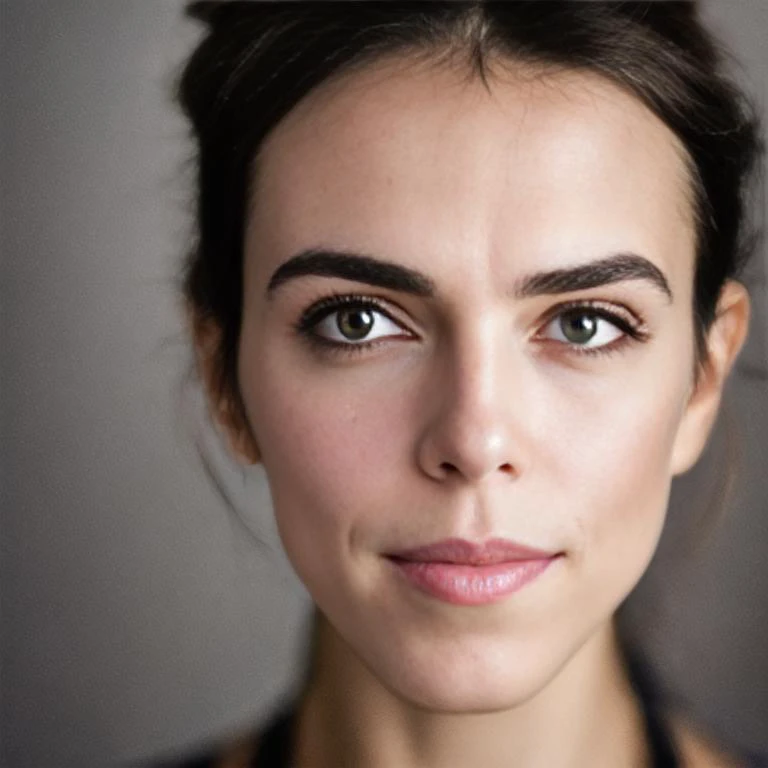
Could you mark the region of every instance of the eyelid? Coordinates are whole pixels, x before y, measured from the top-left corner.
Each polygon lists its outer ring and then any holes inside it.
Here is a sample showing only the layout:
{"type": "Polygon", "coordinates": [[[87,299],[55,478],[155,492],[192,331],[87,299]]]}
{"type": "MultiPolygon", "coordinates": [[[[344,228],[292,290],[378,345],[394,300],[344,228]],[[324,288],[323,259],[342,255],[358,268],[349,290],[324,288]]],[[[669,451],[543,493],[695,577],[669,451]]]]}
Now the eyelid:
{"type": "Polygon", "coordinates": [[[578,299],[566,301],[551,307],[545,314],[544,318],[538,327],[544,327],[554,319],[559,316],[575,310],[582,310],[586,313],[591,310],[594,314],[616,324],[623,331],[631,334],[636,333],[641,334],[647,331],[646,323],[643,317],[638,313],[622,303],[598,299],[578,299]]]}
{"type": "Polygon", "coordinates": [[[389,310],[387,302],[375,296],[360,294],[334,293],[322,297],[304,310],[296,324],[299,330],[308,330],[326,317],[337,311],[348,308],[363,308],[380,313],[399,326],[404,327],[404,323],[396,317],[396,313],[389,310]]]}

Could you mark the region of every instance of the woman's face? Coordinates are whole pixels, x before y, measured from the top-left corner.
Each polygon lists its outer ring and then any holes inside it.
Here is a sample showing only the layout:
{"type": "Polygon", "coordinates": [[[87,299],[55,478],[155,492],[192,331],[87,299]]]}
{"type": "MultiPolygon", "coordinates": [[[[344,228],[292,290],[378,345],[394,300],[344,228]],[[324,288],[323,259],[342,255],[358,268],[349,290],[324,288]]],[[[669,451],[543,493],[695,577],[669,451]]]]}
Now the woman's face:
{"type": "Polygon", "coordinates": [[[605,624],[647,567],[662,529],[671,478],[695,461],[704,438],[685,422],[694,366],[692,307],[694,236],[685,162],[673,134],[635,99],[598,77],[565,73],[534,77],[511,69],[485,85],[444,68],[407,68],[382,63],[323,87],[303,100],[272,133],[259,156],[247,235],[238,384],[267,475],[282,541],[296,571],[335,630],[385,685],[413,702],[445,710],[479,710],[513,705],[537,692],[605,624]],[[421,566],[391,556],[450,538],[477,543],[503,538],[542,552],[511,555],[533,561],[496,567],[436,563],[457,558],[457,546],[427,552],[421,566]]]}

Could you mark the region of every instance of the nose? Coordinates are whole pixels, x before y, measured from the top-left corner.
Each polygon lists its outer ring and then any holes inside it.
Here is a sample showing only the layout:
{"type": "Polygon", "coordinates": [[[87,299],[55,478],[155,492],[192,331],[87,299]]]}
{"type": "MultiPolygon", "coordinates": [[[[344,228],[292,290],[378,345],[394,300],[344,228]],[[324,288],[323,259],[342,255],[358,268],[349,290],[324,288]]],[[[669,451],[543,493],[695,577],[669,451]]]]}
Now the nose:
{"type": "Polygon", "coordinates": [[[417,459],[422,472],[436,481],[448,481],[474,485],[513,479],[519,476],[523,468],[523,444],[522,427],[524,404],[521,381],[511,371],[514,361],[486,336],[483,343],[466,343],[464,351],[453,349],[435,368],[426,400],[428,405],[418,438],[417,459]]]}

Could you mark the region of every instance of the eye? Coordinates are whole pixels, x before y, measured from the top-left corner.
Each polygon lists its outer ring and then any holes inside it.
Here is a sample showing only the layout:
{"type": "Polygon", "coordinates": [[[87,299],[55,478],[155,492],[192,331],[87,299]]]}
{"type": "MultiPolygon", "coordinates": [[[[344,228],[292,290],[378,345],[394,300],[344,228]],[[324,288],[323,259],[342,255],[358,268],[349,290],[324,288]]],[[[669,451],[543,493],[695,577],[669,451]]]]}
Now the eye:
{"type": "Polygon", "coordinates": [[[550,322],[547,327],[550,332],[550,338],[562,342],[579,346],[599,347],[609,343],[622,336],[623,332],[604,317],[598,316],[594,311],[581,309],[564,312],[550,322]]]}
{"type": "Polygon", "coordinates": [[[347,307],[332,312],[315,325],[315,333],[321,335],[330,340],[342,343],[355,343],[363,341],[369,341],[389,335],[396,334],[401,330],[399,326],[379,311],[363,307],[347,307]]]}
{"type": "Polygon", "coordinates": [[[395,321],[379,302],[369,297],[348,295],[335,295],[317,302],[304,312],[297,326],[298,330],[307,337],[311,342],[342,351],[351,351],[350,348],[365,348],[377,340],[395,336],[401,337],[410,335],[399,323],[395,321]]]}
{"type": "Polygon", "coordinates": [[[563,306],[547,323],[540,334],[543,338],[563,344],[576,353],[592,354],[612,351],[632,339],[642,341],[645,336],[641,321],[625,308],[596,302],[563,306]]]}

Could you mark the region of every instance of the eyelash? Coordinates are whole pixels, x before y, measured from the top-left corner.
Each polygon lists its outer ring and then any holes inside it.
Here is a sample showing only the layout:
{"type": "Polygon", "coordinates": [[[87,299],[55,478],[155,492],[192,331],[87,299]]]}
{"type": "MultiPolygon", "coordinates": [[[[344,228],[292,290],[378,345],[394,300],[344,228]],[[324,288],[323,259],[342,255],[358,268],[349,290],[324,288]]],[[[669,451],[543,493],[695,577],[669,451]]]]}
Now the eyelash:
{"type": "MultiPolygon", "coordinates": [[[[593,357],[609,355],[620,351],[629,344],[648,341],[649,337],[644,320],[625,306],[597,300],[574,300],[556,306],[548,312],[542,328],[548,327],[552,321],[569,313],[586,315],[606,321],[623,333],[615,340],[597,347],[586,347],[582,345],[549,339],[544,340],[566,347],[569,354],[593,357]]],[[[381,302],[369,296],[333,293],[315,303],[305,310],[295,325],[295,330],[314,346],[332,354],[343,356],[358,355],[385,342],[389,337],[367,341],[345,343],[331,340],[319,335],[314,329],[320,322],[335,312],[345,309],[367,310],[379,313],[395,324],[402,325],[385,307],[381,302]]]]}

